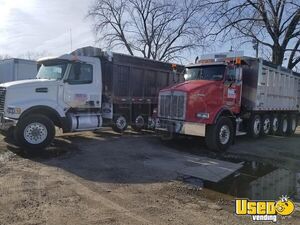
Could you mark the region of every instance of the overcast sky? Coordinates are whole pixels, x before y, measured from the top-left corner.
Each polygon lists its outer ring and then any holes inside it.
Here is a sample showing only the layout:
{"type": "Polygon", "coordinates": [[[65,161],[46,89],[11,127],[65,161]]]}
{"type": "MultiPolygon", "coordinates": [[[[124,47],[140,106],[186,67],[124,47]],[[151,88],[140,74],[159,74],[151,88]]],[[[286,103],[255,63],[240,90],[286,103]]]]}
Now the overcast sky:
{"type": "Polygon", "coordinates": [[[52,55],[58,55],[66,52],[70,52],[71,47],[70,40],[70,28],[72,31],[73,49],[84,46],[90,45],[94,45],[94,37],[92,31],[91,21],[85,18],[90,5],[95,0],[0,0],[0,54],[3,55],[7,54],[11,56],[19,56],[31,52],[46,52],[52,55]]]}
{"type": "MultiPolygon", "coordinates": [[[[41,53],[54,56],[64,54],[71,51],[70,30],[72,30],[72,37],[73,49],[90,45],[95,46],[95,38],[92,31],[92,20],[86,17],[87,11],[94,0],[0,0],[0,55],[8,55],[12,57],[26,57],[28,52],[35,53],[41,53]]],[[[244,50],[235,46],[235,43],[229,43],[219,46],[213,46],[210,51],[228,51],[233,44],[235,50],[244,50]]],[[[188,55],[187,62],[193,61],[196,56],[201,54],[201,52],[188,55]]],[[[254,55],[254,51],[246,47],[246,55],[254,55]]]]}

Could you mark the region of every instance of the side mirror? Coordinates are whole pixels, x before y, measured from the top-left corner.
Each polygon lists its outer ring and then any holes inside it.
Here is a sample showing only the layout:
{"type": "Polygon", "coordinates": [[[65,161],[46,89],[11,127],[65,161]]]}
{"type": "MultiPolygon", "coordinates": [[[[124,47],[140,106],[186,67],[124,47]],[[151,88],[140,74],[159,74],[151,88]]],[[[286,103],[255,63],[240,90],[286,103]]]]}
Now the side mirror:
{"type": "Polygon", "coordinates": [[[235,80],[238,82],[242,80],[242,68],[236,68],[235,73],[236,71],[235,76],[235,80]]]}

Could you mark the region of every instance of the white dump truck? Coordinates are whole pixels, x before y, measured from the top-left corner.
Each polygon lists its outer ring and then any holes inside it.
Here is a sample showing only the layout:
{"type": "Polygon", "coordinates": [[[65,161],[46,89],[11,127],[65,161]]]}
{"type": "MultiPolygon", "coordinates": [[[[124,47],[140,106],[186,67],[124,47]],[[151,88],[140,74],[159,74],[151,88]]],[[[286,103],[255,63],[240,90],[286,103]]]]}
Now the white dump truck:
{"type": "Polygon", "coordinates": [[[37,73],[37,62],[32,60],[21,59],[15,58],[10,58],[12,59],[8,59],[0,60],[0,83],[3,83],[11,81],[20,80],[30,79],[34,79],[37,73]]]}
{"type": "Polygon", "coordinates": [[[6,135],[11,135],[20,145],[32,148],[43,148],[50,144],[55,135],[55,126],[61,128],[64,133],[69,132],[96,130],[102,127],[103,122],[110,123],[115,130],[121,132],[130,124],[138,128],[142,128],[154,109],[157,105],[157,94],[160,88],[165,87],[173,82],[174,65],[157,61],[115,53],[108,53],[92,47],[87,47],[76,50],[72,53],[53,58],[45,58],[38,60],[39,68],[36,79],[4,83],[0,85],[0,130],[6,135]]]}

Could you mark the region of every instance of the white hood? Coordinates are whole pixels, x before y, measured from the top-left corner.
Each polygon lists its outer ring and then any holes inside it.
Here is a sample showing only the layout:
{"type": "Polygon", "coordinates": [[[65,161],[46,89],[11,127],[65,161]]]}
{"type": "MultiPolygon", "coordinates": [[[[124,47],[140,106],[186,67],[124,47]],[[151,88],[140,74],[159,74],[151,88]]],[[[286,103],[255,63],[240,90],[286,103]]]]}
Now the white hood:
{"type": "Polygon", "coordinates": [[[57,80],[41,79],[28,79],[30,80],[25,80],[13,81],[5,83],[0,84],[0,87],[7,87],[5,88],[12,87],[18,87],[33,86],[42,85],[43,83],[47,83],[47,87],[48,86],[52,84],[53,85],[57,84],[58,81],[57,80]]]}

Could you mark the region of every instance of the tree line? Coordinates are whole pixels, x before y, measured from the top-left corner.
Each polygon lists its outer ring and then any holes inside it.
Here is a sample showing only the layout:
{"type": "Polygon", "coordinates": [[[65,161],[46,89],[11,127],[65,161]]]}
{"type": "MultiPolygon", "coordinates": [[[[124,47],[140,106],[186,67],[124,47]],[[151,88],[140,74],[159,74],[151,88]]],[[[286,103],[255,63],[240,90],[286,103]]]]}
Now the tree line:
{"type": "Polygon", "coordinates": [[[87,16],[93,19],[94,28],[99,44],[113,49],[120,48],[124,49],[131,55],[140,55],[146,58],[165,61],[180,59],[185,53],[213,45],[217,42],[221,43],[236,42],[242,45],[253,44],[255,48],[267,51],[267,56],[275,65],[282,65],[285,61],[288,68],[295,69],[300,62],[300,0],[171,0],[96,0],[91,6],[87,16]]]}

